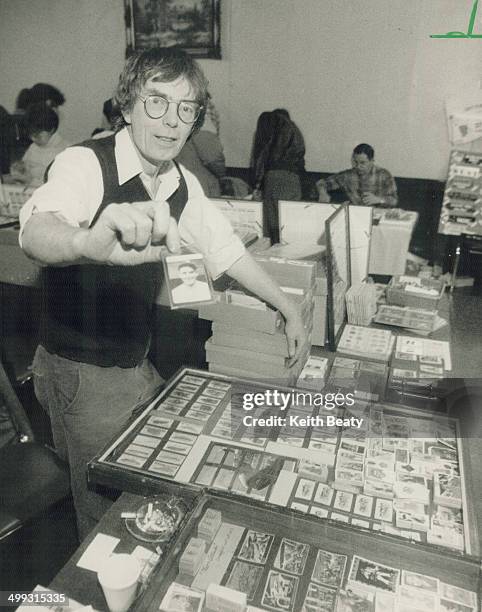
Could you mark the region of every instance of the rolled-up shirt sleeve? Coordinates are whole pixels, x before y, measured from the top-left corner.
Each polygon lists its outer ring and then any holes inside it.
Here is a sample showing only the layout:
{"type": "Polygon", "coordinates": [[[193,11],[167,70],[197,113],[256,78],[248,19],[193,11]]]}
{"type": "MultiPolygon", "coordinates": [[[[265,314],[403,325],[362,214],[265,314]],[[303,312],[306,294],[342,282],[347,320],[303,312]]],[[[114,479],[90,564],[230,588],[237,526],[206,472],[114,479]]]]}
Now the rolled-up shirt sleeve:
{"type": "Polygon", "coordinates": [[[182,241],[185,245],[195,247],[204,255],[207,267],[212,277],[217,278],[226,271],[245,254],[245,248],[238,236],[236,236],[230,223],[220,210],[204,194],[197,180],[187,171],[183,167],[183,172],[188,183],[190,198],[181,216],[179,228],[182,241]]]}

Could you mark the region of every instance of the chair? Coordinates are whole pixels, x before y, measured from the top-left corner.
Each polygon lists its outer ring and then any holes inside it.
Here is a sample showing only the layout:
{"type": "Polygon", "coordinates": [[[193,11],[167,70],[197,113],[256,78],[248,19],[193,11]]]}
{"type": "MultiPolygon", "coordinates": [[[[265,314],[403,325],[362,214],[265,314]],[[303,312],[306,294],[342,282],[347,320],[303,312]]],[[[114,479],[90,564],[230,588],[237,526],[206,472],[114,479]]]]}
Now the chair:
{"type": "Polygon", "coordinates": [[[0,543],[31,520],[41,515],[58,502],[70,495],[69,471],[67,465],[57,457],[54,451],[47,446],[37,443],[28,418],[8,378],[2,363],[0,361],[0,393],[10,413],[11,418],[18,434],[18,443],[5,445],[0,450],[0,543]]]}

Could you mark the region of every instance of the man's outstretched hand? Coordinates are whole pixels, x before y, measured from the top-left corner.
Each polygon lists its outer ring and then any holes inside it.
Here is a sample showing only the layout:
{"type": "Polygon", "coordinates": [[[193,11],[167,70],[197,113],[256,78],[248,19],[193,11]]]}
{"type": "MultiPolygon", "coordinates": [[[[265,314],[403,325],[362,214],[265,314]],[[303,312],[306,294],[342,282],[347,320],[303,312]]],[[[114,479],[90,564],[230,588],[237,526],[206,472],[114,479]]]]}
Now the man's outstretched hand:
{"type": "Polygon", "coordinates": [[[79,232],[77,239],[77,248],[80,255],[88,260],[115,265],[136,265],[150,262],[161,261],[162,243],[165,237],[165,244],[169,251],[176,253],[180,250],[180,237],[177,223],[170,215],[169,205],[165,202],[146,201],[133,203],[110,204],[102,212],[96,222],[90,229],[79,232]]]}

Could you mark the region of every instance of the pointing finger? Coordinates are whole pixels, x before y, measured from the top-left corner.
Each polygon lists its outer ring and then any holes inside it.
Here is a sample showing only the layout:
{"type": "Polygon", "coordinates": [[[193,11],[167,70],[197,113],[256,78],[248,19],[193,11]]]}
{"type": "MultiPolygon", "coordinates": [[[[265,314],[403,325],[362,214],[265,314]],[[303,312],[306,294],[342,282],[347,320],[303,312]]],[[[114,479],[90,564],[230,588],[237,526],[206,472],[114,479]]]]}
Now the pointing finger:
{"type": "Polygon", "coordinates": [[[152,232],[152,243],[156,244],[161,242],[161,241],[167,233],[169,229],[170,219],[170,210],[167,202],[153,202],[154,209],[152,232]]]}
{"type": "Polygon", "coordinates": [[[179,252],[181,248],[181,240],[177,223],[174,218],[170,217],[168,230],[166,236],[166,245],[169,251],[173,253],[179,252]]]}

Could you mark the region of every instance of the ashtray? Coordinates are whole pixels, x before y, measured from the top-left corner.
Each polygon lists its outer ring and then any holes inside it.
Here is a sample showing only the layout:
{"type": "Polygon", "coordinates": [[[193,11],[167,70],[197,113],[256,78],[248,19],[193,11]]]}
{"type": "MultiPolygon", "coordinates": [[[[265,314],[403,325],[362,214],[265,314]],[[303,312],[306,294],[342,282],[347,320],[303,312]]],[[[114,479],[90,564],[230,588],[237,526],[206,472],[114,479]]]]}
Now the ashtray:
{"type": "Polygon", "coordinates": [[[164,542],[168,541],[172,536],[185,515],[186,510],[183,502],[179,498],[173,497],[161,497],[160,496],[145,499],[138,509],[125,518],[125,524],[128,531],[136,538],[142,541],[151,543],[164,542]]]}

